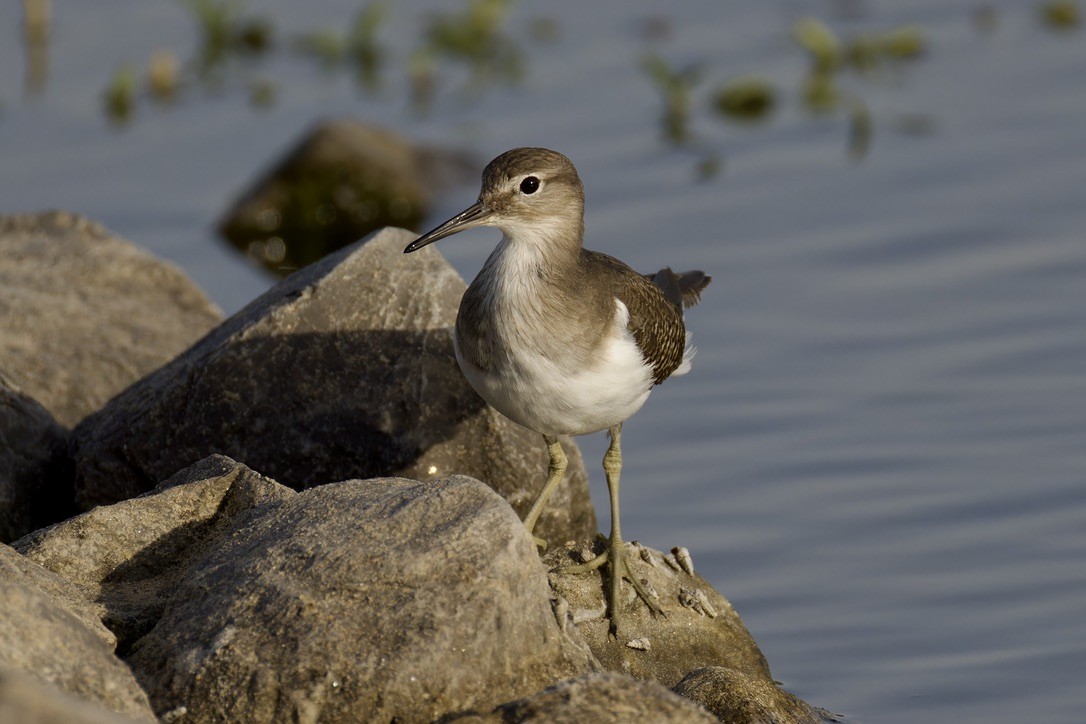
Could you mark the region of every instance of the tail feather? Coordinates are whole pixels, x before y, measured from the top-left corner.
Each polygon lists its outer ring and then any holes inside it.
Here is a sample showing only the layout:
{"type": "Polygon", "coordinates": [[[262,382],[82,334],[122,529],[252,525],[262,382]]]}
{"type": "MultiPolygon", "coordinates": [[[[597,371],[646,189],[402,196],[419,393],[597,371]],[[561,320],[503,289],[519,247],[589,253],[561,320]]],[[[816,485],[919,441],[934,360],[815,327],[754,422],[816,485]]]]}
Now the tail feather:
{"type": "Polygon", "coordinates": [[[673,272],[670,268],[664,268],[653,274],[642,275],[647,279],[663,290],[666,297],[681,310],[692,307],[700,301],[701,293],[711,282],[712,277],[699,270],[694,270],[678,273],[673,272]]]}

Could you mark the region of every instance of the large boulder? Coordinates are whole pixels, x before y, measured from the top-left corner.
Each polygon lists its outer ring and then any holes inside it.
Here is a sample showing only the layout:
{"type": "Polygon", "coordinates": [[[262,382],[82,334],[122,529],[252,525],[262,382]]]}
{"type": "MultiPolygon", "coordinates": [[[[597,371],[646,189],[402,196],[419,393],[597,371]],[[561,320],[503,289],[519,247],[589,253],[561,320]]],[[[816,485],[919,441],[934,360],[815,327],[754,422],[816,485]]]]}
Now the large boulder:
{"type": "MultiPolygon", "coordinates": [[[[147,697],[127,666],[113,655],[115,637],[98,620],[91,608],[68,582],[23,557],[6,545],[0,545],[0,672],[17,672],[76,697],[143,721],[154,721],[147,697]]],[[[4,698],[0,692],[0,707],[4,698]]]]}
{"type": "Polygon", "coordinates": [[[84,217],[64,212],[0,216],[0,369],[16,387],[48,409],[62,425],[69,427],[100,407],[115,394],[184,350],[219,321],[222,315],[178,268],[151,256],[84,217]]]}
{"type": "Polygon", "coordinates": [[[424,483],[402,479],[352,481],[313,488],[247,520],[190,569],[155,628],[136,643],[129,659],[160,715],[185,708],[187,721],[428,721],[464,708],[487,707],[536,691],[556,681],[597,667],[579,640],[561,631],[551,609],[547,581],[532,540],[507,504],[488,487],[470,478],[452,477],[424,483]]]}
{"type": "MultiPolygon", "coordinates": [[[[126,390],[75,428],[76,496],[83,509],[136,496],[190,463],[213,453],[224,453],[297,490],[336,480],[392,475],[422,479],[453,473],[471,475],[491,485],[523,515],[546,480],[547,456],[541,437],[505,419],[481,400],[465,381],[454,360],[451,331],[465,283],[434,247],[406,256],[401,250],[415,235],[404,230],[387,229],[290,276],[222,324],[181,356],[126,390]]],[[[570,461],[566,479],[540,521],[536,533],[554,543],[593,534],[596,529],[583,463],[573,442],[565,442],[570,461]]]]}
{"type": "Polygon", "coordinates": [[[192,466],[147,495],[94,510],[17,542],[29,559],[71,577],[121,638],[120,654],[129,662],[160,716],[185,715],[185,721],[306,721],[431,720],[449,712],[490,708],[599,667],[581,638],[560,626],[552,609],[548,581],[531,537],[507,503],[482,482],[460,476],[431,480],[381,479],[330,484],[295,493],[219,455],[192,466]]]}
{"type": "Polygon", "coordinates": [[[686,549],[676,548],[668,555],[635,543],[627,544],[632,572],[654,596],[665,616],[653,616],[647,606],[639,599],[628,582],[621,583],[625,599],[619,602],[621,624],[616,636],[609,633],[610,624],[605,597],[605,568],[577,574],[561,568],[586,561],[602,551],[598,541],[567,545],[548,554],[543,561],[551,569],[550,581],[559,601],[557,608],[585,639],[593,653],[605,668],[668,687],[674,687],[693,670],[706,667],[736,673],[731,676],[718,676],[702,688],[687,684],[678,691],[694,693],[701,688],[698,696],[691,697],[717,712],[710,704],[727,703],[715,708],[735,712],[767,711],[773,716],[766,718],[735,716],[723,720],[731,722],[779,721],[783,723],[819,722],[820,712],[776,685],[766,660],[732,605],[694,570],[692,559],[686,549]]]}
{"type": "Polygon", "coordinates": [[[31,531],[73,514],[73,470],[67,447],[67,430],[57,422],[49,412],[33,399],[10,386],[0,370],[0,543],[9,542],[31,531]]]}

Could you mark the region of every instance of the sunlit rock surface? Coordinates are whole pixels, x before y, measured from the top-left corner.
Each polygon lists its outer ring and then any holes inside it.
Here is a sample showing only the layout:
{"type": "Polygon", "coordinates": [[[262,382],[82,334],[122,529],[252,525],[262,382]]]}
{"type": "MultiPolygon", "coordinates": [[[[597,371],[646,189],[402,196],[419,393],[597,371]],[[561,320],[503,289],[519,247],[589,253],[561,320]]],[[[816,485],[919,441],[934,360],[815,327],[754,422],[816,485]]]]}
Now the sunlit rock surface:
{"type": "Polygon", "coordinates": [[[144,721],[154,721],[146,696],[125,664],[114,656],[115,638],[95,616],[92,608],[80,595],[73,585],[54,573],[23,557],[7,546],[0,544],[0,682],[0,712],[4,711],[6,695],[2,691],[9,683],[6,672],[19,672],[26,677],[127,716],[144,721]]]}
{"type": "Polygon", "coordinates": [[[221,314],[199,289],[175,265],[159,260],[86,218],[66,212],[0,216],[0,358],[3,372],[14,386],[43,405],[62,425],[71,427],[123,389],[181,352],[221,320],[221,314]]]}

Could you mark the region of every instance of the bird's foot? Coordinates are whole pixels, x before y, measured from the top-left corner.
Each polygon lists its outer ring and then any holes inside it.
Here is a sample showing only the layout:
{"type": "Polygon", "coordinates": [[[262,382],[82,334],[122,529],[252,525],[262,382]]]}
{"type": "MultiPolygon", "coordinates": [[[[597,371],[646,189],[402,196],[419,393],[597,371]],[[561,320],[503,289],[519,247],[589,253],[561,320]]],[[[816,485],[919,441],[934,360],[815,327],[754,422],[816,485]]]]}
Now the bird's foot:
{"type": "Polygon", "coordinates": [[[548,547],[547,541],[539,537],[532,534],[533,542],[534,540],[535,545],[539,548],[540,552],[545,552],[548,547]]]}
{"type": "Polygon", "coordinates": [[[643,584],[631,567],[626,543],[620,540],[616,542],[608,541],[604,552],[581,564],[558,567],[561,571],[571,573],[586,573],[597,569],[607,563],[609,569],[608,608],[610,622],[609,633],[613,636],[617,636],[620,615],[619,611],[620,583],[623,578],[630,583],[638,597],[642,600],[653,616],[666,616],[657,601],[658,597],[643,584]]]}
{"type": "Polygon", "coordinates": [[[584,573],[592,571],[607,563],[609,555],[609,543],[608,538],[599,533],[595,539],[595,543],[602,544],[603,548],[602,552],[588,560],[578,564],[559,565],[554,570],[572,573],[584,573]]]}

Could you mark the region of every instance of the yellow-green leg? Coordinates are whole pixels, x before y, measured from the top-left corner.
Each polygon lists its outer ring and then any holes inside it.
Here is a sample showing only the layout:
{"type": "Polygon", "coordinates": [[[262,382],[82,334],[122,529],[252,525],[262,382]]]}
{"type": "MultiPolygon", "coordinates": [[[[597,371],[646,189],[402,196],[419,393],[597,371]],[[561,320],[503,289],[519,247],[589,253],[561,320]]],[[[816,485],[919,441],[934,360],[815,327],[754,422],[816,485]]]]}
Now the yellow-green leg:
{"type": "Polygon", "coordinates": [[[623,577],[629,581],[640,598],[648,607],[653,614],[663,614],[662,609],[648,593],[629,565],[626,547],[621,537],[619,501],[619,486],[622,461],[620,444],[622,423],[609,429],[611,442],[602,462],[608,483],[611,511],[611,531],[606,550],[595,558],[581,565],[564,568],[568,572],[586,572],[598,568],[606,562],[609,566],[608,606],[610,617],[610,633],[616,636],[618,631],[620,586],[623,577]]]}
{"type": "MultiPolygon", "coordinates": [[[[562,481],[567,467],[567,459],[556,436],[543,435],[548,448],[549,458],[548,478],[543,488],[538,495],[524,520],[525,525],[531,534],[549,499],[555,490],[562,481]]],[[[540,548],[545,550],[547,546],[546,541],[533,535],[535,542],[540,548]]]]}

